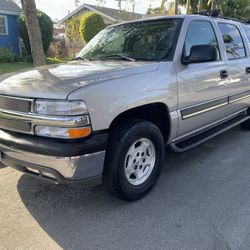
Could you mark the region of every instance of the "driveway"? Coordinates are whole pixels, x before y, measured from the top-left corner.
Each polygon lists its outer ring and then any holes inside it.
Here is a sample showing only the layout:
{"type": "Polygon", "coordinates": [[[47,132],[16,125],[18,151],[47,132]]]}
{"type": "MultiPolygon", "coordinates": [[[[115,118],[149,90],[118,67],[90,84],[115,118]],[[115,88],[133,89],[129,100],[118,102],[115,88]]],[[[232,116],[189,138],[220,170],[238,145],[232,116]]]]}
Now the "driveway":
{"type": "Polygon", "coordinates": [[[117,250],[140,249],[146,250],[167,249],[214,249],[218,250],[229,249],[250,249],[250,132],[236,128],[198,147],[180,155],[175,155],[169,152],[166,153],[166,163],[158,183],[152,192],[142,200],[132,203],[121,201],[109,195],[100,187],[84,190],[74,187],[57,186],[16,172],[9,168],[0,167],[0,249],[113,249],[117,250]]]}

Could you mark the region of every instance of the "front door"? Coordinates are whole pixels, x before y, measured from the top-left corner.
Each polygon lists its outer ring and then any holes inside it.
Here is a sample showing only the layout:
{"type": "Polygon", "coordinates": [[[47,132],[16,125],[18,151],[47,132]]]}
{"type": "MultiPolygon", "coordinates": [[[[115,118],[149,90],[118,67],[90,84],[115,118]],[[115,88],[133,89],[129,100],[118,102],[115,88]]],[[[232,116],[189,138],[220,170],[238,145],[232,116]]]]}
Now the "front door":
{"type": "Polygon", "coordinates": [[[179,94],[178,109],[180,113],[180,119],[178,133],[178,137],[194,131],[221,119],[226,114],[224,109],[228,102],[228,89],[227,64],[222,59],[218,43],[213,24],[209,21],[203,20],[194,20],[189,23],[187,30],[187,34],[185,38],[182,55],[189,56],[191,47],[195,45],[214,45],[217,49],[218,53],[218,57],[217,61],[201,63],[195,63],[187,65],[181,64],[181,57],[175,63],[178,79],[178,90],[179,94]]]}

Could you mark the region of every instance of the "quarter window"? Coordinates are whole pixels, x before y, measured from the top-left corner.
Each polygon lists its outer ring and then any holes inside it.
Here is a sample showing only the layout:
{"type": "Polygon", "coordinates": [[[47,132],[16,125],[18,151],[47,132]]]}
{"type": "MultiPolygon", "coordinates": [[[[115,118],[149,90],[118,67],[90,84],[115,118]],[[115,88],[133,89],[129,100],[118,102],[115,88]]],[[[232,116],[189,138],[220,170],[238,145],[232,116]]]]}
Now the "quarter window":
{"type": "Polygon", "coordinates": [[[0,16],[0,35],[6,35],[8,34],[7,27],[7,17],[5,16],[0,16]]]}
{"type": "Polygon", "coordinates": [[[219,53],[218,44],[214,30],[210,22],[206,21],[193,21],[189,26],[189,27],[185,41],[183,54],[186,58],[190,55],[190,51],[192,46],[201,45],[213,45],[217,48],[218,56],[218,60],[219,58],[219,53]]]}
{"type": "Polygon", "coordinates": [[[246,57],[246,54],[244,45],[243,40],[238,28],[234,25],[230,24],[220,23],[219,26],[220,31],[221,31],[226,49],[227,56],[229,60],[244,58],[246,57]]]}

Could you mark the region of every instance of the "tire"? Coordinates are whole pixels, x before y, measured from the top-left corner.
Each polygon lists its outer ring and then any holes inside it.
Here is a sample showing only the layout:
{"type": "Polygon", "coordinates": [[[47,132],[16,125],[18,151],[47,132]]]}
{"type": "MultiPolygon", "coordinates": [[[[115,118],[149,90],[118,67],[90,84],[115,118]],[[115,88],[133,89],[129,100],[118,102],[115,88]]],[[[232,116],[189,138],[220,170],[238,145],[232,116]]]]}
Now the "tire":
{"type": "Polygon", "coordinates": [[[118,124],[111,132],[105,161],[104,172],[104,184],[109,191],[123,200],[132,201],[138,200],[147,194],[157,182],[160,174],[164,159],[164,141],[161,133],[157,126],[150,122],[142,120],[128,119],[130,120],[125,120],[118,124]]]}
{"type": "Polygon", "coordinates": [[[250,119],[240,124],[243,129],[250,130],[250,119]]]}

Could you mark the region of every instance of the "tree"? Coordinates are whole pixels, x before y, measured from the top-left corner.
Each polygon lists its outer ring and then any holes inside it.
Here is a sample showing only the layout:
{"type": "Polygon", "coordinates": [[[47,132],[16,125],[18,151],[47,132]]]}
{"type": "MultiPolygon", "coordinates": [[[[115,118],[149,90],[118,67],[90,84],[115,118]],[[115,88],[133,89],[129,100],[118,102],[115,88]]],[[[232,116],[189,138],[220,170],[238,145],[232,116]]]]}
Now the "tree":
{"type": "MultiPolygon", "coordinates": [[[[41,31],[42,41],[44,53],[46,53],[49,47],[51,42],[53,39],[53,23],[50,17],[48,16],[44,13],[38,10],[37,13],[38,18],[39,22],[39,27],[41,31]]],[[[24,14],[22,14],[19,19],[19,33],[21,38],[22,38],[26,49],[29,54],[31,53],[31,48],[30,41],[26,24],[24,14]]]]}
{"type": "Polygon", "coordinates": [[[73,57],[75,54],[75,50],[77,45],[80,40],[80,31],[79,33],[80,27],[80,19],[75,16],[74,16],[69,20],[67,21],[66,30],[66,35],[69,41],[72,45],[72,47],[73,57]]]}
{"type": "Polygon", "coordinates": [[[242,20],[249,20],[250,14],[250,0],[228,0],[222,2],[222,8],[223,14],[224,16],[242,20]]]}
{"type": "Polygon", "coordinates": [[[31,49],[34,65],[37,66],[45,65],[46,64],[45,57],[43,49],[42,39],[41,32],[37,15],[37,11],[36,7],[35,0],[21,0],[22,9],[24,13],[25,17],[25,20],[28,32],[31,49]]]}
{"type": "Polygon", "coordinates": [[[93,12],[89,12],[82,16],[81,20],[80,21],[80,33],[82,40],[86,43],[87,43],[97,34],[103,29],[106,27],[102,16],[98,14],[93,12]]]}

